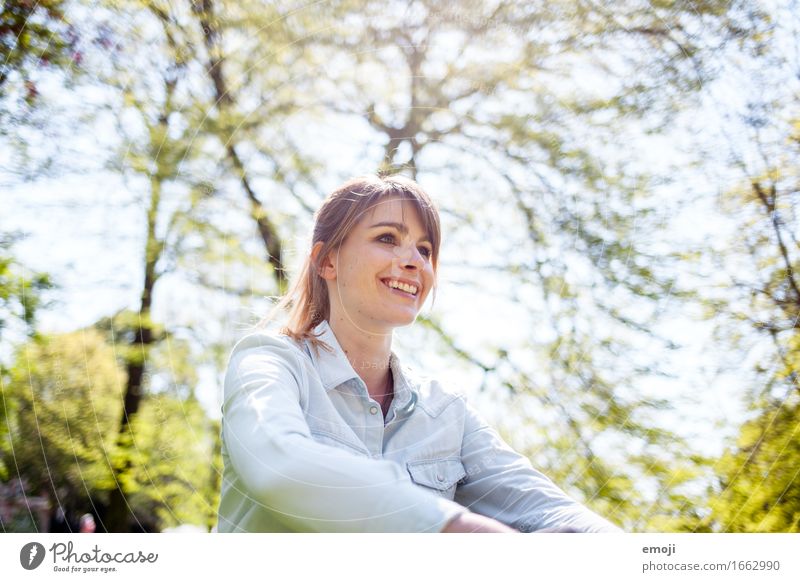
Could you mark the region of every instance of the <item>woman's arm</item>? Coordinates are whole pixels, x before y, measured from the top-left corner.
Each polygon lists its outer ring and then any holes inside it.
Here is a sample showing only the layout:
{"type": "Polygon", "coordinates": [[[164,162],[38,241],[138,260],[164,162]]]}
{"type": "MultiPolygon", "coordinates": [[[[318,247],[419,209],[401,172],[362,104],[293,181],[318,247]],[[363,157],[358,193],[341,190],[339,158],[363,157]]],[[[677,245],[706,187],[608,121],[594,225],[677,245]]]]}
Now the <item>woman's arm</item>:
{"type": "Polygon", "coordinates": [[[462,454],[462,460],[468,476],[457,488],[455,500],[473,511],[493,518],[524,532],[546,529],[586,532],[622,532],[619,528],[571,498],[544,475],[533,468],[529,460],[515,451],[504,442],[497,432],[488,425],[474,408],[467,403],[462,454]]]}
{"type": "Polygon", "coordinates": [[[313,441],[301,408],[303,371],[296,353],[284,340],[265,334],[256,334],[239,343],[231,357],[225,379],[223,413],[223,437],[232,466],[249,496],[273,513],[278,520],[297,531],[376,532],[384,531],[401,532],[439,531],[458,514],[466,511],[463,507],[413,486],[406,472],[393,462],[363,457],[313,441]]]}
{"type": "Polygon", "coordinates": [[[479,514],[468,511],[458,515],[450,521],[442,531],[442,533],[519,533],[518,530],[513,529],[495,520],[479,514]]]}

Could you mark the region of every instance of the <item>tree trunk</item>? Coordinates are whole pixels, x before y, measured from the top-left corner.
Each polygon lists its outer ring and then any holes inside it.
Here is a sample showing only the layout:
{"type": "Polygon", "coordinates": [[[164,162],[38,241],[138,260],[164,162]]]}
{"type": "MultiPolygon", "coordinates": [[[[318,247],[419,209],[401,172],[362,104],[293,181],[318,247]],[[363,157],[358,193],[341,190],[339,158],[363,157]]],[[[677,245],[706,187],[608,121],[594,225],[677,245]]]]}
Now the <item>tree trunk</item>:
{"type": "MultiPolygon", "coordinates": [[[[154,287],[158,279],[156,268],[163,246],[156,233],[156,222],[161,195],[161,176],[151,176],[151,198],[148,212],[144,283],[138,313],[138,324],[131,343],[126,365],[127,379],[123,404],[123,411],[117,443],[118,449],[124,452],[129,448],[125,438],[133,418],[140,408],[144,390],[144,377],[149,349],[155,341],[152,328],[151,315],[151,306],[154,287]]],[[[128,454],[124,454],[124,465],[113,469],[116,486],[110,493],[109,502],[106,514],[102,522],[108,532],[128,532],[133,527],[137,532],[143,528],[127,503],[120,478],[133,467],[128,454]],[[134,527],[131,520],[136,522],[134,527]]],[[[162,118],[162,123],[166,126],[166,119],[162,118]]]]}
{"type": "MultiPolygon", "coordinates": [[[[282,241],[264,206],[256,195],[248,176],[246,169],[236,149],[233,135],[223,135],[223,140],[228,158],[236,172],[251,206],[251,216],[255,222],[266,251],[267,260],[273,267],[273,271],[280,295],[284,294],[288,287],[288,276],[282,261],[282,241]]],[[[229,92],[223,70],[224,60],[220,47],[220,32],[215,25],[213,0],[193,0],[192,7],[200,22],[209,59],[206,67],[207,73],[213,84],[218,108],[221,114],[226,113],[234,103],[234,96],[229,92]]]]}

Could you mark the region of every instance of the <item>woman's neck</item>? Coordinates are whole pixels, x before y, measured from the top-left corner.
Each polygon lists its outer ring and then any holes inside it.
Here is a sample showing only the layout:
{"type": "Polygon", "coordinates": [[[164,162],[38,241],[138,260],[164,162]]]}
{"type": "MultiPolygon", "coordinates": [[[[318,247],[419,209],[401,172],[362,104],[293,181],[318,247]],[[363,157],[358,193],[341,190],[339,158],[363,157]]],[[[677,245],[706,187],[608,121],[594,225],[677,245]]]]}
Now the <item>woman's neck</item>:
{"type": "Polygon", "coordinates": [[[391,398],[393,385],[389,364],[391,353],[392,333],[371,333],[359,328],[347,319],[332,316],[329,321],[330,326],[352,367],[365,383],[371,397],[382,405],[391,398]]]}

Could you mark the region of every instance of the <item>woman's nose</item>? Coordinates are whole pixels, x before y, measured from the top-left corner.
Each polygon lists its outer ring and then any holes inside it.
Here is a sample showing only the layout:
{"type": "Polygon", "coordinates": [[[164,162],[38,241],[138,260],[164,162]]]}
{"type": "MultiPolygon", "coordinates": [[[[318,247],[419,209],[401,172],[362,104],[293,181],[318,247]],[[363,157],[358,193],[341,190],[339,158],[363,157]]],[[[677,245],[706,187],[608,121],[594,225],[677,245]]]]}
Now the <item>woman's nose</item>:
{"type": "Polygon", "coordinates": [[[414,246],[408,247],[397,247],[400,252],[399,256],[402,267],[413,267],[421,269],[424,264],[424,258],[418,249],[414,246]]]}

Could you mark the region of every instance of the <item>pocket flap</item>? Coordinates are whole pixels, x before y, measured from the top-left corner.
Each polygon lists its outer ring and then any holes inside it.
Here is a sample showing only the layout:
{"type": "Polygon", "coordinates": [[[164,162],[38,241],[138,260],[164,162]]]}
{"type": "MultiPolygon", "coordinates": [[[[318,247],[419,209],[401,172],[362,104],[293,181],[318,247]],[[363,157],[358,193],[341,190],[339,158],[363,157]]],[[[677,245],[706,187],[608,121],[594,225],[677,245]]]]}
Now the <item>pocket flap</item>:
{"type": "Polygon", "coordinates": [[[343,437],[324,431],[311,429],[310,433],[314,441],[339,448],[344,448],[360,455],[369,457],[370,455],[368,451],[363,447],[358,445],[343,437]]]}
{"type": "Polygon", "coordinates": [[[431,488],[444,491],[454,486],[467,475],[460,458],[448,458],[446,459],[441,459],[414,461],[407,461],[407,467],[408,471],[413,481],[418,484],[431,488]]]}

